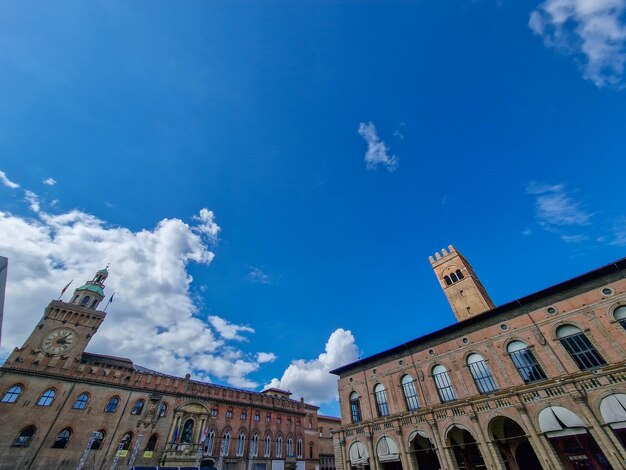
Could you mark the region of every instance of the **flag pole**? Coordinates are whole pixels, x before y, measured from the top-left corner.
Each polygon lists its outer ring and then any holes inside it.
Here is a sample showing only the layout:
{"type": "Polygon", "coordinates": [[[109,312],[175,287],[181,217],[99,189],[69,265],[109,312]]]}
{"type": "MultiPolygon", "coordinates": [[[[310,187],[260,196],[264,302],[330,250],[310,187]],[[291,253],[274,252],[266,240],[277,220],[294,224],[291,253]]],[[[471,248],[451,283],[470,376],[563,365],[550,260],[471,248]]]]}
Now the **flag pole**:
{"type": "Polygon", "coordinates": [[[115,292],[114,292],[109,299],[109,300],[105,306],[103,310],[103,312],[105,312],[107,308],[112,301],[115,294],[115,292]]]}
{"type": "Polygon", "coordinates": [[[61,291],[59,298],[56,300],[59,300],[60,301],[63,295],[69,286],[72,284],[73,280],[73,278],[61,291]]]}

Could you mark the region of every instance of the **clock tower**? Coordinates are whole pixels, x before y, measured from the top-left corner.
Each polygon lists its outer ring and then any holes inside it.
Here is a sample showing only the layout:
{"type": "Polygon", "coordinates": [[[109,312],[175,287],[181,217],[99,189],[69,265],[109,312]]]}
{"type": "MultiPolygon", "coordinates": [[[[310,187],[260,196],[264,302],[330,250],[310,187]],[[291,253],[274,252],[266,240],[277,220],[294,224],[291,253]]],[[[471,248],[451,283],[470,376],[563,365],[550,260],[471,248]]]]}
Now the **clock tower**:
{"type": "Polygon", "coordinates": [[[108,268],[97,271],[93,278],[75,290],[69,302],[54,300],[47,306],[41,319],[29,337],[21,348],[15,348],[7,360],[7,364],[21,368],[46,368],[53,367],[70,368],[74,362],[79,360],[91,338],[105,318],[106,313],[96,309],[104,298],[104,282],[108,276],[108,268]]]}

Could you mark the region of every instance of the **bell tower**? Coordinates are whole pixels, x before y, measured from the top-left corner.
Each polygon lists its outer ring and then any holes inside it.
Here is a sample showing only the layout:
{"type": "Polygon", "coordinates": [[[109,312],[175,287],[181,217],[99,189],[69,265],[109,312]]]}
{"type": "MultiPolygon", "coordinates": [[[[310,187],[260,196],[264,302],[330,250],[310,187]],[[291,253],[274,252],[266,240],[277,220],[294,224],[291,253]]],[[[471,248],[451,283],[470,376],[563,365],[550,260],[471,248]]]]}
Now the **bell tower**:
{"type": "Polygon", "coordinates": [[[95,333],[106,316],[105,312],[96,309],[104,297],[104,281],[108,275],[108,268],[98,270],[91,280],[75,290],[69,303],[55,299],[46,307],[43,316],[21,348],[15,348],[7,360],[5,366],[10,366],[33,369],[55,367],[69,368],[75,360],[79,360],[91,338],[95,333]]]}
{"type": "Polygon", "coordinates": [[[494,304],[471,266],[464,256],[451,245],[447,248],[428,258],[454,313],[458,321],[462,321],[495,308],[494,304]]]}

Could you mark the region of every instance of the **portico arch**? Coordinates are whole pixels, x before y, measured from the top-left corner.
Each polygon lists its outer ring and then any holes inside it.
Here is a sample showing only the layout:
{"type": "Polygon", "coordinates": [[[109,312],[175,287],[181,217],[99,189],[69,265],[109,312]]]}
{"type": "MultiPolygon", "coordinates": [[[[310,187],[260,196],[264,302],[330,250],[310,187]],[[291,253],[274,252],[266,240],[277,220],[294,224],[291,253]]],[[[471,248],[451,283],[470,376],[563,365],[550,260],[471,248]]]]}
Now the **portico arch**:
{"type": "Polygon", "coordinates": [[[349,451],[349,455],[351,468],[358,469],[369,470],[370,467],[369,462],[369,455],[365,444],[360,441],[356,441],[351,444],[349,451]]]}
{"type": "Polygon", "coordinates": [[[457,467],[461,470],[477,470],[486,468],[486,464],[476,441],[472,434],[463,426],[457,424],[450,427],[446,436],[446,443],[452,450],[456,461],[457,467]]]}
{"type": "Polygon", "coordinates": [[[413,467],[419,470],[437,470],[441,468],[441,465],[434,444],[425,432],[416,429],[409,437],[409,451],[413,463],[413,467]]]}
{"type": "Polygon", "coordinates": [[[541,411],[538,417],[540,429],[545,435],[557,454],[564,468],[568,470],[576,470],[580,469],[599,470],[612,468],[594,439],[587,430],[587,426],[579,416],[568,409],[560,406],[548,406],[541,411]]]}
{"type": "Polygon", "coordinates": [[[605,423],[609,425],[609,426],[620,441],[623,447],[626,448],[626,394],[612,394],[602,399],[600,406],[600,413],[605,423]]]}
{"type": "Polygon", "coordinates": [[[384,435],[377,441],[376,448],[377,458],[380,463],[380,467],[384,470],[402,470],[402,467],[400,459],[400,451],[395,441],[389,436],[384,435]]]}
{"type": "Polygon", "coordinates": [[[503,416],[497,416],[489,422],[488,427],[490,438],[496,445],[502,459],[508,469],[513,470],[538,469],[543,468],[526,434],[520,425],[510,418],[503,416]]]}

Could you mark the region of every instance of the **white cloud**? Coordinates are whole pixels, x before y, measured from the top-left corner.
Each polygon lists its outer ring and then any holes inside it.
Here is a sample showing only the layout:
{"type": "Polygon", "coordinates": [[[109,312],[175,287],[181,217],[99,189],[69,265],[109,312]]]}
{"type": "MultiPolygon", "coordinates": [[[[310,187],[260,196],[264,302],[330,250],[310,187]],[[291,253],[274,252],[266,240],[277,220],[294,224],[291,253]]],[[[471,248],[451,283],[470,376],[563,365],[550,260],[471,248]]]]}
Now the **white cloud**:
{"type": "Polygon", "coordinates": [[[626,246],[626,217],[621,217],[614,221],[613,228],[613,236],[609,243],[616,246],[626,246]]]}
{"type": "Polygon", "coordinates": [[[10,180],[9,179],[6,175],[6,173],[0,170],[0,182],[5,186],[12,189],[16,189],[20,187],[20,185],[10,180]]]}
{"type": "Polygon", "coordinates": [[[251,270],[248,274],[248,278],[251,282],[255,283],[264,284],[270,284],[271,280],[270,276],[261,269],[257,267],[251,266],[247,267],[251,270]]]}
{"type": "Polygon", "coordinates": [[[380,166],[386,167],[388,171],[393,171],[397,168],[398,162],[398,157],[389,154],[389,149],[385,143],[379,139],[376,129],[372,122],[366,123],[361,122],[359,126],[358,132],[366,142],[368,147],[364,158],[367,170],[372,170],[376,169],[380,166]]]}
{"type": "Polygon", "coordinates": [[[209,316],[208,319],[211,324],[216,330],[222,338],[229,340],[244,341],[245,337],[242,336],[238,333],[243,332],[254,333],[254,329],[248,326],[238,325],[231,323],[217,316],[209,316]]]}
{"type": "MultiPolygon", "coordinates": [[[[207,318],[198,311],[190,293],[191,278],[186,267],[191,262],[207,265],[215,258],[208,244],[219,231],[212,212],[204,209],[193,219],[197,224],[189,224],[177,219],[162,219],[154,228],[134,231],[124,227],[113,227],[93,215],[77,210],[56,214],[49,214],[33,207],[37,213],[34,218],[27,218],[0,211],[0,254],[9,258],[10,266],[6,297],[1,356],[6,356],[14,346],[20,346],[37,323],[50,299],[57,298],[62,287],[71,279],[75,279],[73,289],[112,259],[110,276],[106,283],[107,297],[115,291],[115,300],[107,310],[107,317],[88,347],[89,351],[128,357],[138,364],[167,373],[181,376],[188,373],[201,380],[218,380],[240,387],[255,387],[259,385],[246,376],[271,359],[272,353],[245,352],[235,347],[242,333],[254,333],[253,327],[234,324],[216,315],[207,318]]],[[[31,192],[29,201],[32,207],[37,204],[37,195],[31,192]]]]}
{"type": "Polygon", "coordinates": [[[325,352],[320,354],[316,359],[306,361],[302,359],[294,360],[285,371],[280,379],[274,378],[265,388],[272,387],[289,390],[297,397],[305,397],[308,402],[314,404],[327,403],[337,399],[337,377],[328,373],[329,371],[357,360],[359,356],[358,349],[351,331],[339,328],[330,335],[325,347],[325,352]]]}
{"type": "Polygon", "coordinates": [[[277,357],[274,353],[270,353],[260,352],[257,355],[257,362],[260,363],[267,363],[275,361],[277,357]]]}
{"type": "Polygon", "coordinates": [[[535,202],[536,216],[539,223],[546,229],[553,229],[558,227],[577,226],[584,226],[590,223],[591,215],[583,209],[581,203],[573,199],[567,192],[564,185],[560,184],[554,185],[548,185],[532,182],[527,187],[527,193],[535,196],[535,202]]]}
{"type": "Polygon", "coordinates": [[[43,184],[51,186],[55,185],[58,182],[53,178],[52,177],[42,180],[43,184]]]}
{"type": "Polygon", "coordinates": [[[40,204],[38,195],[31,191],[27,190],[25,190],[25,199],[29,204],[30,209],[37,213],[40,212],[40,204]]]}
{"type": "Polygon", "coordinates": [[[547,0],[530,14],[529,26],[536,34],[542,37],[546,45],[581,59],[584,78],[590,80],[598,87],[611,86],[622,87],[622,77],[626,60],[626,24],[624,20],[624,14],[626,10],[626,0],[547,0]]]}

